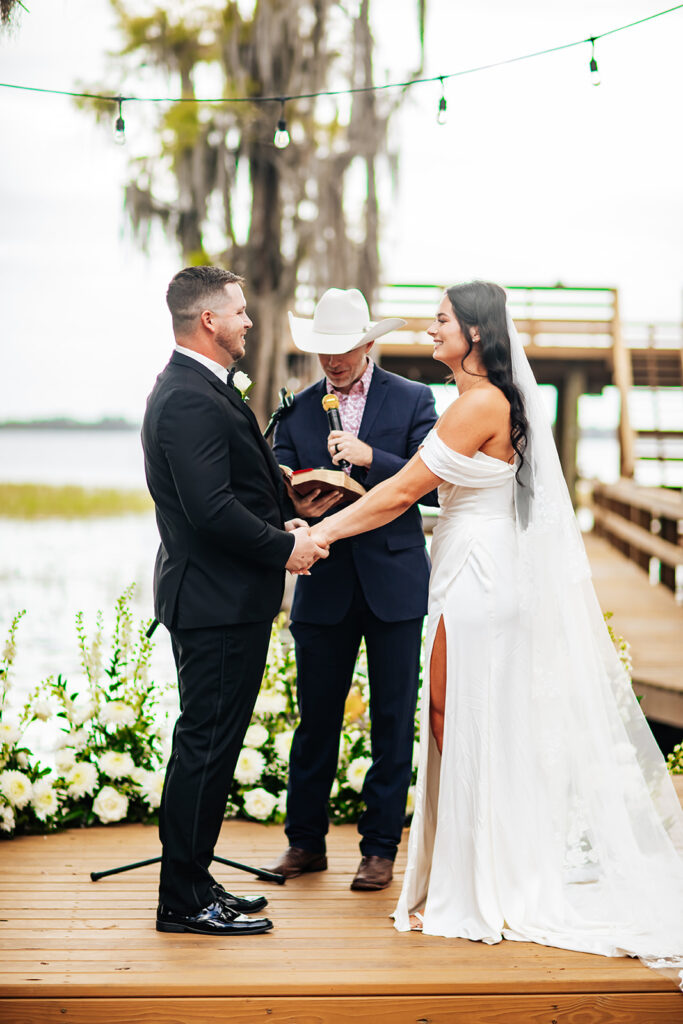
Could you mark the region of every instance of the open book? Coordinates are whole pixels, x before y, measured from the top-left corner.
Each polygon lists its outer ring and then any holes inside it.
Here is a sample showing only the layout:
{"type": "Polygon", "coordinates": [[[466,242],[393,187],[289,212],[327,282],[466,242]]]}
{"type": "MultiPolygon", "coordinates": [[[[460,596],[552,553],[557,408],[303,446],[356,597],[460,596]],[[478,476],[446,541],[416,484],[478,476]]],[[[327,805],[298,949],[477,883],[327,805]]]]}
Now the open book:
{"type": "Polygon", "coordinates": [[[343,503],[353,502],[366,493],[365,488],[342,470],[337,470],[322,468],[312,468],[292,471],[289,467],[280,465],[280,468],[285,479],[297,494],[304,495],[317,488],[323,493],[332,490],[338,490],[344,493],[343,503]]]}

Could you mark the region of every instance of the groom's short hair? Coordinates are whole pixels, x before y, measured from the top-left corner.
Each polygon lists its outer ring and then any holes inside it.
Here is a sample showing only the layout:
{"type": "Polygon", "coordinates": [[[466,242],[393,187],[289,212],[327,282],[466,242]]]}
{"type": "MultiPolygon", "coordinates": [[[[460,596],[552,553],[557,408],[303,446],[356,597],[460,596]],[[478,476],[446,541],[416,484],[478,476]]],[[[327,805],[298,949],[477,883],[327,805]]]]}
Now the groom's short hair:
{"type": "Polygon", "coordinates": [[[220,267],[203,265],[184,268],[173,277],[167,289],[166,302],[171,313],[174,331],[181,334],[187,332],[196,319],[207,306],[218,298],[225,298],[224,291],[226,284],[244,284],[244,278],[220,267]]]}

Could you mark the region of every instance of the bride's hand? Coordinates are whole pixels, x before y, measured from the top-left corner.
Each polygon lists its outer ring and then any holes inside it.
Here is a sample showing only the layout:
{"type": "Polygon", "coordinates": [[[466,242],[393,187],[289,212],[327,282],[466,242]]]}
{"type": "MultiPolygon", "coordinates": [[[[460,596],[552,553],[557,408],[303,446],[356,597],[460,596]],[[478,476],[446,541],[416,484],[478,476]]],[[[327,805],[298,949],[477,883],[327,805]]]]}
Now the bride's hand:
{"type": "Polygon", "coordinates": [[[325,524],[325,520],[324,520],[310,528],[310,536],[319,546],[329,548],[331,542],[328,536],[325,524]]]}

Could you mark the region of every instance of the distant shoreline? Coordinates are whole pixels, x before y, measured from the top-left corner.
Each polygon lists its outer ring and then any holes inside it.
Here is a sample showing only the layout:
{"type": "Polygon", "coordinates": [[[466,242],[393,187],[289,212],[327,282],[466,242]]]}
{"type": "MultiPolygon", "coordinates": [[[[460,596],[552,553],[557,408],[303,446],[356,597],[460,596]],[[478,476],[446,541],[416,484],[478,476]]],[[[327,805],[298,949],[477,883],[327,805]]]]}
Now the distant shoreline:
{"type": "Polygon", "coordinates": [[[66,417],[56,417],[48,419],[19,421],[9,420],[0,422],[0,430],[17,430],[38,431],[43,430],[64,431],[139,431],[140,424],[129,421],[121,417],[105,417],[95,421],[82,421],[66,417]]]}

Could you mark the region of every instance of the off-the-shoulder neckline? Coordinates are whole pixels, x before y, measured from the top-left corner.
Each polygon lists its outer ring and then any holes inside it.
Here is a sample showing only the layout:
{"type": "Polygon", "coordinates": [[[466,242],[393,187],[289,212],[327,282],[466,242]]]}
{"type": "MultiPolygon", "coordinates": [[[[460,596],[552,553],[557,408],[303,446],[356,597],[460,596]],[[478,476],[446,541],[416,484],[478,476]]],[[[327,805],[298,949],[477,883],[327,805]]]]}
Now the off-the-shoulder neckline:
{"type": "Polygon", "coordinates": [[[474,460],[477,456],[481,456],[513,471],[516,469],[515,465],[498,458],[489,455],[479,449],[473,456],[467,456],[449,447],[439,435],[435,426],[432,431],[432,432],[442,445],[447,448],[449,452],[462,458],[470,460],[474,460]]]}

